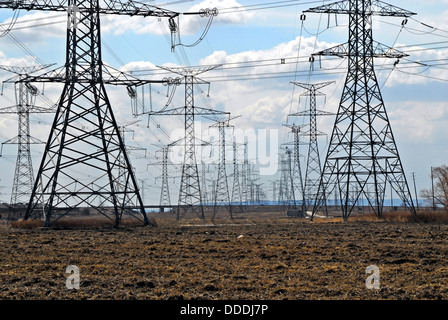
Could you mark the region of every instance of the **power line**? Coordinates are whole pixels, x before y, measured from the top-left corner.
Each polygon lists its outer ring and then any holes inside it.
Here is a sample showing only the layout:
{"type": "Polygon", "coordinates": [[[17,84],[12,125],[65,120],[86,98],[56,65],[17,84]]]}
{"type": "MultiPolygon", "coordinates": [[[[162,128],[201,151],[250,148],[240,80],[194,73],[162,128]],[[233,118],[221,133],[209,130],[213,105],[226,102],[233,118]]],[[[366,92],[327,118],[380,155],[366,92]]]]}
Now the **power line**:
{"type": "MultiPolygon", "coordinates": [[[[219,8],[219,14],[229,14],[238,12],[251,11],[270,9],[302,5],[306,5],[316,3],[322,3],[322,1],[310,1],[298,3],[297,0],[292,0],[288,1],[281,1],[248,5],[236,7],[219,8]]],[[[59,14],[54,16],[50,16],[43,18],[39,18],[29,19],[13,22],[16,24],[25,24],[31,22],[39,21],[40,23],[27,26],[19,27],[13,29],[15,30],[26,29],[56,24],[61,23],[66,23],[66,19],[63,19],[51,22],[41,22],[44,20],[60,19],[61,17],[59,14]]],[[[186,0],[182,1],[175,1],[168,3],[156,5],[159,7],[167,6],[177,4],[192,2],[194,0],[186,0]]],[[[140,1],[143,2],[154,2],[152,1],[140,1]]],[[[1,23],[0,27],[4,27],[1,23]]]]}
{"type": "Polygon", "coordinates": [[[317,3],[321,3],[325,1],[312,1],[300,2],[300,3],[296,0],[292,0],[294,1],[281,1],[265,3],[249,5],[247,5],[236,7],[222,8],[218,10],[220,10],[220,14],[226,14],[238,12],[249,11],[263,10],[268,9],[281,8],[302,5],[307,5],[317,3]]]}
{"type": "MultiPolygon", "coordinates": [[[[309,70],[302,70],[296,71],[290,70],[292,71],[272,72],[261,72],[249,74],[232,74],[217,76],[212,76],[206,77],[207,80],[213,82],[233,81],[248,80],[257,80],[281,78],[286,78],[295,76],[296,72],[298,77],[303,77],[308,76],[309,70]]],[[[415,68],[415,65],[420,65],[426,68],[439,68],[448,65],[448,59],[431,59],[429,60],[418,61],[407,60],[399,63],[402,65],[406,65],[403,69],[410,69],[415,68]],[[445,62],[431,65],[427,63],[433,63],[436,62],[445,62]]],[[[313,70],[316,76],[333,75],[343,74],[346,72],[346,68],[337,66],[339,67],[323,69],[323,68],[313,70]]],[[[392,70],[395,65],[395,61],[394,63],[389,63],[383,64],[383,69],[388,70],[392,70]]],[[[151,73],[143,73],[139,75],[154,75],[151,73]]],[[[231,69],[239,69],[239,67],[234,67],[231,69]]],[[[256,67],[261,67],[267,65],[254,66],[256,67]]],[[[341,65],[346,60],[342,60],[341,65]]],[[[245,68],[248,66],[244,66],[241,68],[245,68]]],[[[226,67],[221,69],[226,70],[226,67]]],[[[148,70],[141,70],[142,72],[148,70]]]]}

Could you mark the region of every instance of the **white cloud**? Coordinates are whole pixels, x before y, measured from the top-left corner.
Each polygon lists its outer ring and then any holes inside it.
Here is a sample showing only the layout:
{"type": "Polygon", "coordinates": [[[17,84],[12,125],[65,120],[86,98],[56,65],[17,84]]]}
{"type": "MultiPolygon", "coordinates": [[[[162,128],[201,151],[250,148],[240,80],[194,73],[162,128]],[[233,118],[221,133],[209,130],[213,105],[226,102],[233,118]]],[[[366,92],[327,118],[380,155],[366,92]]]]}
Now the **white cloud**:
{"type": "MultiPolygon", "coordinates": [[[[296,104],[291,105],[293,90],[289,82],[293,80],[296,63],[281,64],[281,58],[293,58],[297,56],[300,43],[300,57],[306,57],[315,52],[335,45],[323,42],[316,42],[314,38],[302,38],[298,37],[294,40],[280,44],[270,49],[254,51],[247,51],[234,54],[228,54],[224,51],[216,51],[201,60],[200,64],[207,65],[224,64],[224,68],[203,75],[205,79],[210,78],[213,85],[212,96],[217,105],[222,105],[233,114],[242,114],[244,121],[242,126],[252,126],[256,128],[262,128],[268,126],[281,126],[281,122],[285,124],[288,113],[296,111],[296,104]],[[223,77],[228,80],[232,80],[235,74],[242,78],[249,78],[254,79],[249,81],[234,81],[213,83],[213,77],[223,77]],[[277,80],[259,80],[264,76],[275,75],[279,72],[284,72],[291,77],[281,78],[277,80]],[[226,66],[240,66],[249,64],[254,67],[249,68],[231,69],[226,70],[226,66]],[[252,64],[251,61],[259,61],[252,64]]],[[[299,70],[308,71],[311,65],[307,62],[299,64],[299,70]]],[[[340,61],[328,61],[325,67],[330,67],[335,64],[339,65],[340,61]]],[[[307,81],[302,78],[297,81],[307,81]]]]}
{"type": "MultiPolygon", "coordinates": [[[[23,42],[32,43],[41,42],[51,37],[58,38],[65,38],[66,36],[67,24],[66,15],[59,12],[44,12],[39,11],[25,14],[21,14],[13,25],[13,34],[23,42]]],[[[2,24],[4,28],[11,24],[12,18],[7,18],[2,24]]]]}
{"type": "MultiPolygon", "coordinates": [[[[218,15],[214,19],[214,23],[223,24],[235,24],[244,25],[255,17],[253,12],[241,10],[243,5],[234,0],[206,0],[191,7],[187,12],[200,12],[201,10],[214,9],[218,9],[218,15]],[[223,9],[231,9],[233,13],[229,14],[219,14],[219,10],[223,9]]],[[[190,24],[192,22],[199,23],[198,18],[190,20],[190,24]]]]}
{"type": "Polygon", "coordinates": [[[147,61],[132,61],[134,62],[130,62],[120,68],[121,70],[125,72],[129,70],[133,71],[150,70],[154,70],[158,68],[152,63],[147,61]]]}
{"type": "MultiPolygon", "coordinates": [[[[296,57],[300,52],[300,57],[309,57],[313,53],[323,50],[337,44],[331,44],[324,42],[316,42],[314,37],[309,38],[301,37],[303,38],[298,37],[295,39],[288,42],[279,44],[273,48],[255,51],[256,50],[241,52],[236,54],[228,55],[223,51],[217,51],[206,57],[201,60],[201,64],[216,64],[240,62],[256,61],[270,59],[278,59],[279,63],[281,58],[289,58],[296,57]]],[[[278,66],[274,66],[270,69],[274,70],[278,68],[278,66]]]]}
{"type": "Polygon", "coordinates": [[[389,105],[388,112],[394,131],[404,140],[411,141],[417,143],[433,143],[442,137],[446,137],[448,133],[448,103],[444,102],[410,101],[402,101],[400,102],[392,103],[389,105]]]}
{"type": "MultiPolygon", "coordinates": [[[[391,68],[389,65],[381,74],[380,82],[384,81],[386,76],[388,76],[386,84],[387,87],[391,87],[399,85],[426,84],[436,81],[440,81],[437,79],[447,79],[445,68],[437,68],[438,60],[445,60],[448,50],[444,49],[426,49],[429,47],[417,46],[410,46],[402,50],[410,56],[400,60],[393,71],[391,73],[391,68]]],[[[402,48],[407,46],[404,45],[397,45],[402,48]]],[[[391,64],[390,58],[387,62],[387,64],[391,64]]],[[[382,69],[377,67],[377,71],[382,69]]]]}
{"type": "MultiPolygon", "coordinates": [[[[102,15],[102,31],[117,35],[129,32],[134,32],[138,34],[170,35],[169,22],[168,18],[146,17],[131,17],[111,15],[102,15]]],[[[177,24],[180,35],[193,35],[204,30],[209,19],[207,16],[195,15],[181,15],[173,20],[177,24]]],[[[201,12],[201,10],[205,10],[217,8],[219,12],[219,8],[235,8],[236,11],[242,6],[236,0],[206,0],[191,7],[187,12],[201,12]]],[[[254,17],[253,13],[244,12],[219,15],[213,18],[213,25],[222,24],[233,24],[244,25],[254,17]]]]}
{"type": "MultiPolygon", "coordinates": [[[[12,57],[14,58],[8,57],[1,51],[0,52],[0,65],[9,66],[20,66],[20,67],[36,65],[35,57],[27,56],[23,56],[18,58],[12,57]]],[[[9,73],[9,77],[10,77],[11,77],[11,73],[9,73]]],[[[8,76],[7,74],[5,78],[7,78],[8,76]]]]}

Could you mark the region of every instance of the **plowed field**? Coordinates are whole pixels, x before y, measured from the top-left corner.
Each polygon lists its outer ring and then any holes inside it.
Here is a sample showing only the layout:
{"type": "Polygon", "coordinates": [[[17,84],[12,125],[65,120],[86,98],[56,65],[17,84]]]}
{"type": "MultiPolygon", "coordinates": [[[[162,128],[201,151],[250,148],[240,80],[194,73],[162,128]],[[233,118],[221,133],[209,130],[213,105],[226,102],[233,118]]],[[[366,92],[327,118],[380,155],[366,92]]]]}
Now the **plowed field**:
{"type": "Polygon", "coordinates": [[[223,220],[213,222],[195,220],[177,221],[170,215],[155,217],[158,227],[126,226],[117,229],[102,227],[83,229],[14,229],[4,227],[0,229],[0,298],[7,299],[248,299],[448,299],[448,225],[431,223],[340,221],[329,220],[313,221],[276,216],[255,215],[223,220]],[[66,286],[66,267],[73,264],[79,268],[80,288],[69,290],[66,286]],[[377,266],[380,273],[378,290],[366,288],[366,268],[372,265],[377,266]]]}

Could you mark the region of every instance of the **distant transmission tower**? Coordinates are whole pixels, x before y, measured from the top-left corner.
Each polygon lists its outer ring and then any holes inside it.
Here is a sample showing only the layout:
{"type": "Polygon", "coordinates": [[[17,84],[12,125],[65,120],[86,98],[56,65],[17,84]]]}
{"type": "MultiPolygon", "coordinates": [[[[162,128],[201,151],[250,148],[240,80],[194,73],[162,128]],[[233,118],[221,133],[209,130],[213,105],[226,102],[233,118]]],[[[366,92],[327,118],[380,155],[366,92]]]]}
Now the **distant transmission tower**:
{"type": "Polygon", "coordinates": [[[150,113],[150,115],[179,115],[184,116],[185,134],[185,148],[178,204],[178,219],[184,216],[188,213],[192,213],[203,219],[205,218],[198,170],[198,165],[196,157],[196,152],[195,119],[195,115],[220,115],[229,113],[199,107],[195,105],[194,98],[194,85],[201,84],[210,84],[196,76],[219,67],[219,65],[214,66],[191,68],[176,67],[172,68],[164,67],[159,67],[182,76],[184,80],[180,79],[176,80],[176,85],[185,84],[185,105],[174,109],[166,109],[150,113]]]}
{"type": "Polygon", "coordinates": [[[204,204],[208,204],[209,200],[207,184],[206,171],[207,173],[207,167],[204,161],[201,161],[201,186],[202,196],[202,200],[204,204]]]}
{"type": "Polygon", "coordinates": [[[247,143],[244,143],[244,155],[241,174],[241,181],[242,197],[242,201],[244,204],[244,208],[246,208],[248,204],[249,198],[249,175],[248,177],[249,171],[248,152],[247,147],[247,143]]]}
{"type": "Polygon", "coordinates": [[[293,210],[297,212],[297,205],[295,193],[294,178],[293,174],[292,161],[292,150],[286,148],[286,173],[287,171],[286,178],[290,180],[289,181],[290,188],[289,189],[288,209],[288,213],[293,210]]]}
{"type": "Polygon", "coordinates": [[[341,205],[343,219],[347,220],[359,199],[363,194],[378,217],[382,216],[386,185],[389,181],[406,207],[414,214],[416,213],[389,121],[374,69],[374,58],[390,58],[399,59],[408,55],[373,40],[372,15],[382,16],[409,17],[414,13],[380,1],[364,0],[346,0],[310,9],[305,12],[349,15],[349,42],[314,54],[312,56],[336,56],[348,58],[348,72],[333,130],[319,186],[317,200],[313,210],[313,217],[326,200],[324,194],[331,194],[333,188],[337,188],[341,205]]]}
{"type": "Polygon", "coordinates": [[[217,127],[219,131],[219,153],[218,174],[216,183],[215,196],[213,217],[214,219],[218,210],[218,205],[226,207],[229,212],[231,218],[233,218],[232,212],[232,208],[229,189],[228,184],[228,178],[226,168],[226,147],[225,128],[234,127],[230,125],[230,121],[241,116],[237,116],[229,118],[222,119],[218,119],[208,118],[217,122],[209,127],[217,127]]]}
{"type": "MultiPolygon", "coordinates": [[[[316,96],[324,94],[317,91],[335,82],[329,82],[314,84],[301,83],[297,82],[291,82],[295,85],[308,90],[300,95],[309,97],[309,110],[303,111],[289,115],[290,116],[304,116],[309,117],[309,130],[301,133],[301,136],[308,136],[309,138],[308,151],[305,178],[303,189],[304,193],[304,204],[303,208],[305,212],[311,207],[314,207],[314,202],[317,196],[320,179],[322,175],[322,170],[318,145],[318,136],[325,135],[325,134],[317,130],[317,116],[325,116],[334,115],[333,113],[317,110],[316,96]]],[[[327,203],[326,202],[327,197],[324,191],[322,191],[323,204],[322,204],[325,215],[328,215],[327,203]]]]}
{"type": "Polygon", "coordinates": [[[293,189],[291,184],[293,180],[292,175],[290,163],[291,157],[291,150],[286,149],[285,153],[281,155],[280,164],[280,170],[281,174],[279,184],[279,192],[278,203],[287,208],[293,200],[293,189]]]}
{"type": "Polygon", "coordinates": [[[233,183],[231,201],[233,205],[238,204],[242,213],[243,209],[243,196],[241,192],[242,192],[240,181],[240,174],[238,158],[238,146],[236,142],[233,142],[233,183]]]}
{"type": "Polygon", "coordinates": [[[272,183],[272,201],[276,203],[278,199],[277,198],[277,185],[278,181],[274,180],[272,180],[268,181],[272,183]]]}
{"type": "Polygon", "coordinates": [[[293,151],[293,153],[292,164],[288,162],[287,166],[291,168],[290,177],[291,175],[291,186],[292,190],[290,191],[291,195],[294,195],[294,208],[296,208],[297,203],[299,199],[302,204],[302,213],[296,212],[296,214],[302,216],[304,208],[304,200],[305,195],[303,181],[303,176],[302,174],[300,157],[301,157],[300,149],[300,145],[304,145],[300,140],[302,133],[303,127],[293,124],[291,125],[285,124],[286,127],[290,128],[293,135],[293,141],[290,143],[285,143],[282,145],[288,145],[293,147],[292,150],[288,149],[286,154],[289,159],[293,151]]]}
{"type": "Polygon", "coordinates": [[[170,206],[171,202],[169,190],[169,184],[168,165],[169,145],[166,145],[162,150],[162,185],[161,190],[160,199],[159,203],[161,207],[164,206],[170,206]]]}
{"type": "Polygon", "coordinates": [[[49,67],[51,65],[41,65],[37,66],[24,67],[6,66],[0,66],[0,69],[17,74],[3,83],[15,83],[15,95],[16,105],[0,109],[0,114],[18,114],[18,134],[17,136],[2,143],[2,149],[4,144],[18,144],[18,150],[11,194],[10,206],[14,209],[11,213],[8,219],[23,218],[24,211],[31,195],[34,182],[34,178],[30,146],[32,144],[44,144],[44,142],[30,135],[30,127],[29,118],[31,113],[55,113],[54,109],[38,107],[34,103],[39,92],[37,88],[31,84],[19,82],[31,74],[49,67]]]}
{"type": "Polygon", "coordinates": [[[156,176],[156,180],[161,177],[162,181],[161,190],[159,204],[162,209],[165,207],[169,207],[172,205],[171,202],[169,183],[169,178],[173,179],[176,177],[170,177],[168,173],[168,167],[170,163],[169,158],[170,149],[179,142],[179,140],[164,146],[156,152],[162,152],[162,161],[157,163],[150,163],[153,165],[162,165],[162,172],[161,176],[157,177],[156,176]]]}
{"type": "MultiPolygon", "coordinates": [[[[130,121],[122,123],[118,123],[118,130],[119,134],[122,138],[122,141],[125,146],[125,149],[128,155],[133,151],[138,150],[147,150],[144,148],[127,145],[125,140],[127,132],[135,132],[128,127],[141,121],[139,119],[134,121],[130,121]]],[[[116,180],[117,184],[120,189],[126,188],[128,181],[126,181],[126,167],[120,166],[118,170],[118,177],[116,180]]],[[[123,153],[118,161],[121,163],[127,163],[123,153]]],[[[132,202],[132,198],[128,197],[125,201],[130,203],[132,202]]],[[[144,205],[143,199],[142,195],[142,202],[144,205]]],[[[130,164],[130,158],[129,161],[130,164]]]]}
{"type": "Polygon", "coordinates": [[[248,179],[247,183],[249,187],[250,200],[249,201],[251,205],[255,205],[256,203],[256,181],[258,181],[260,179],[258,175],[254,169],[254,165],[252,164],[248,166],[248,179]]]}

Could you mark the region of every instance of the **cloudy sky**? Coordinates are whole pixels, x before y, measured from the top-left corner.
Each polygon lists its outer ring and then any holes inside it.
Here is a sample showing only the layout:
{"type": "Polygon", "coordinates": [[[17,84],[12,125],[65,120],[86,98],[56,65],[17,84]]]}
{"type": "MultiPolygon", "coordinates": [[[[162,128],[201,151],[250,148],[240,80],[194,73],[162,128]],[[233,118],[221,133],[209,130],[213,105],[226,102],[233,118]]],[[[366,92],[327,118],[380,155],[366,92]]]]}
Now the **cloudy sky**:
{"type": "MultiPolygon", "coordinates": [[[[340,58],[323,58],[311,64],[309,58],[311,54],[348,41],[347,17],[308,13],[305,20],[301,20],[302,11],[333,1],[285,1],[223,0],[187,1],[164,0],[144,2],[178,12],[196,12],[204,8],[219,8],[219,14],[207,29],[209,18],[187,15],[179,16],[175,43],[185,44],[172,50],[172,40],[167,19],[103,15],[101,20],[103,61],[111,67],[131,73],[137,77],[156,80],[177,75],[161,70],[156,66],[193,66],[216,65],[222,66],[199,76],[212,85],[195,86],[196,105],[242,116],[232,121],[236,129],[245,132],[254,131],[261,136],[263,128],[273,132],[279,144],[290,141],[291,136],[284,124],[306,124],[306,119],[287,117],[292,113],[305,109],[307,100],[298,97],[304,92],[290,81],[309,82],[335,81],[322,91],[326,96],[318,99],[319,109],[336,113],[346,74],[347,60],[340,58]],[[188,46],[201,40],[196,46],[188,46]]],[[[448,46],[448,1],[397,0],[390,3],[418,14],[406,20],[398,17],[374,17],[374,38],[378,41],[410,55],[394,67],[396,61],[376,59],[376,72],[406,174],[410,183],[414,171],[418,190],[430,187],[430,167],[448,163],[448,154],[445,141],[448,134],[448,79],[446,75],[448,46]]],[[[0,13],[3,29],[13,28],[0,38],[0,65],[23,66],[45,63],[63,66],[65,58],[66,17],[64,13],[19,11],[16,21],[12,10],[2,9],[0,13]]],[[[111,87],[108,92],[119,123],[140,120],[128,130],[126,140],[129,145],[146,149],[131,151],[132,158],[139,180],[146,180],[145,202],[158,203],[159,166],[146,164],[160,162],[158,148],[174,139],[182,125],[182,117],[133,117],[130,100],[124,88],[111,87]]],[[[9,200],[17,149],[15,145],[3,145],[0,176],[0,200],[9,200]]],[[[145,102],[145,111],[164,108],[173,89],[160,85],[139,89],[139,99],[145,102]]],[[[31,134],[45,142],[52,119],[51,115],[38,114],[31,117],[31,134]]],[[[17,119],[16,115],[1,115],[0,120],[0,141],[6,141],[17,134],[17,119]]],[[[61,85],[38,85],[39,89],[46,94],[37,98],[37,104],[47,106],[58,101],[61,85]]],[[[5,84],[0,103],[5,107],[14,105],[14,92],[12,84],[5,84]]],[[[269,196],[272,181],[280,176],[278,172],[268,170],[260,177],[269,196]]],[[[329,135],[334,121],[333,117],[321,117],[318,122],[319,130],[329,135]]],[[[175,91],[169,108],[183,106],[183,90],[181,86],[175,91]]],[[[42,155],[42,145],[32,145],[33,163],[36,171],[42,155]]],[[[210,133],[208,119],[199,119],[198,129],[202,137],[210,133]]],[[[329,137],[323,137],[319,140],[321,152],[324,158],[329,137]]],[[[12,74],[0,70],[0,81],[11,78],[12,74]]],[[[176,203],[177,191],[173,186],[172,201],[176,203]]],[[[257,168],[266,164],[255,163],[257,168]]],[[[206,157],[212,158],[211,152],[206,157]]]]}

